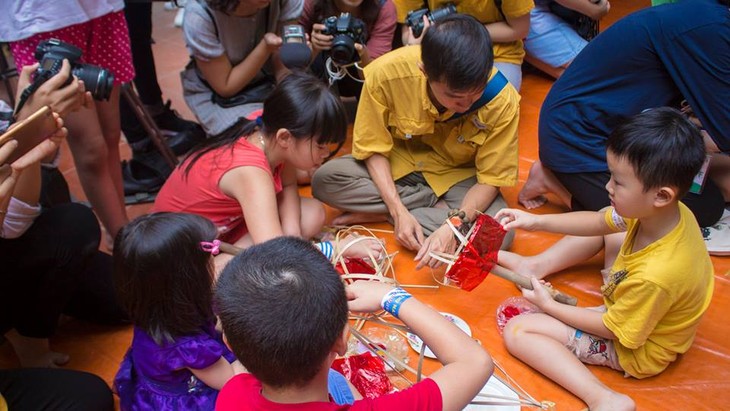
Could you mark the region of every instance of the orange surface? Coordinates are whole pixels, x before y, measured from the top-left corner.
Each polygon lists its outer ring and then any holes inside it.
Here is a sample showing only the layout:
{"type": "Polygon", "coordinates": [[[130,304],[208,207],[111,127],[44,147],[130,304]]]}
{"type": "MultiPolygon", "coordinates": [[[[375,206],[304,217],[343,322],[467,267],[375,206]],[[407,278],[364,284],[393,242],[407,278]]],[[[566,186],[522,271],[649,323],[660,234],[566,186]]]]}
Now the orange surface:
{"type": "MultiPolygon", "coordinates": [[[[730,259],[713,257],[716,276],[716,285],[713,301],[700,326],[694,347],[659,376],[643,380],[625,379],[620,373],[601,367],[590,367],[605,384],[634,398],[640,410],[717,410],[726,409],[730,394],[730,322],[723,318],[730,310],[730,259]]],[[[578,399],[511,356],[506,350],[496,327],[495,314],[497,307],[506,297],[520,295],[514,286],[499,278],[488,276],[484,283],[470,293],[452,288],[428,289],[411,289],[412,293],[438,310],[452,313],[464,319],[472,329],[474,336],[524,389],[538,400],[549,400],[557,403],[556,410],[581,410],[586,406],[578,399]]],[[[70,353],[72,359],[67,367],[94,372],[110,382],[131,339],[131,327],[101,327],[70,319],[60,326],[58,334],[52,340],[53,349],[70,353]]],[[[187,59],[180,30],[172,27],[173,13],[163,11],[160,3],[154,3],[155,51],[160,82],[166,97],[173,99],[173,106],[188,118],[192,118],[182,99],[178,74],[187,59]]],[[[542,101],[552,82],[549,78],[526,69],[523,81],[520,132],[520,182],[517,187],[502,190],[509,205],[516,206],[517,193],[524,182],[530,165],[537,157],[537,120],[542,101]]],[[[599,286],[602,257],[598,256],[585,263],[552,276],[549,280],[558,288],[579,298],[579,306],[594,306],[600,304],[599,286]]],[[[399,251],[394,264],[398,279],[405,284],[433,284],[430,269],[414,271],[413,253],[399,247],[391,235],[384,235],[389,252],[399,251]]],[[[556,241],[558,236],[539,233],[518,232],[512,251],[528,255],[538,253],[556,241]]],[[[630,11],[648,6],[649,1],[614,0],[608,21],[613,21],[630,11]]],[[[83,199],[73,167],[66,151],[62,164],[75,196],[83,199]]],[[[8,344],[0,345],[0,367],[16,366],[16,362],[8,344]]],[[[128,206],[130,218],[145,213],[149,205],[128,206]]],[[[433,372],[440,365],[434,360],[426,360],[425,373],[433,372]]],[[[538,209],[542,213],[563,211],[553,204],[538,209]]],[[[386,223],[372,227],[391,229],[386,223]]],[[[337,214],[334,210],[328,210],[329,218],[337,214]]],[[[416,358],[411,350],[412,362],[416,358]]]]}

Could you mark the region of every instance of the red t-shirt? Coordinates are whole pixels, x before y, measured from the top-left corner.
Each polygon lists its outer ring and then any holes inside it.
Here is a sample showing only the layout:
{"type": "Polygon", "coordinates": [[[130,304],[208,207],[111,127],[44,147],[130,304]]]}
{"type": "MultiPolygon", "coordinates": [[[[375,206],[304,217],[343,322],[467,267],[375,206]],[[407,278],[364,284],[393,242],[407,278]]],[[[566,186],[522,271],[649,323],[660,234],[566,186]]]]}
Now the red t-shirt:
{"type": "Polygon", "coordinates": [[[425,379],[405,390],[373,399],[364,399],[356,401],[351,405],[340,405],[330,402],[316,402],[293,404],[284,404],[272,402],[261,395],[262,386],[260,382],[250,374],[239,374],[228,381],[219,393],[216,404],[216,411],[262,410],[285,411],[330,411],[349,410],[353,411],[368,410],[390,410],[404,411],[411,410],[426,411],[430,410],[439,411],[443,408],[440,390],[437,384],[431,379],[425,379]]]}
{"type": "Polygon", "coordinates": [[[225,173],[237,167],[252,166],[261,168],[271,176],[271,182],[261,181],[260,184],[273,184],[277,194],[282,190],[281,165],[272,170],[263,151],[244,138],[240,138],[233,146],[226,146],[212,150],[198,159],[186,177],[184,171],[189,161],[186,161],[174,170],[159,192],[151,212],[163,211],[191,213],[203,216],[213,221],[220,231],[220,239],[231,243],[236,241],[248,232],[240,203],[222,192],[219,187],[220,180],[225,173]]]}

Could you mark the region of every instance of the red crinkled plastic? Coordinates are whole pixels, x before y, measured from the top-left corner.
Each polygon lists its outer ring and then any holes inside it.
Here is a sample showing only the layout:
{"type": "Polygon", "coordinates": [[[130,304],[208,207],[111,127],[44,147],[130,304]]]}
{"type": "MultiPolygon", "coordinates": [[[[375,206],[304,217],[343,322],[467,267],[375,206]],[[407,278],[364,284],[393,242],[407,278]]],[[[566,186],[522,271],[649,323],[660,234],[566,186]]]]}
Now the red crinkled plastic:
{"type": "Polygon", "coordinates": [[[361,258],[344,258],[335,264],[335,268],[340,274],[344,274],[348,273],[353,274],[375,274],[375,269],[367,262],[361,258]],[[347,272],[345,269],[346,266],[347,272]]]}
{"type": "Polygon", "coordinates": [[[343,374],[357,389],[365,398],[376,398],[393,391],[394,388],[386,374],[384,361],[379,357],[372,355],[369,351],[361,354],[338,359],[333,362],[331,368],[343,374]]]}
{"type": "Polygon", "coordinates": [[[506,232],[498,222],[486,214],[480,214],[474,223],[474,227],[467,243],[450,270],[444,276],[461,289],[468,291],[472,290],[482,283],[497,261],[497,254],[504,239],[506,232]]]}

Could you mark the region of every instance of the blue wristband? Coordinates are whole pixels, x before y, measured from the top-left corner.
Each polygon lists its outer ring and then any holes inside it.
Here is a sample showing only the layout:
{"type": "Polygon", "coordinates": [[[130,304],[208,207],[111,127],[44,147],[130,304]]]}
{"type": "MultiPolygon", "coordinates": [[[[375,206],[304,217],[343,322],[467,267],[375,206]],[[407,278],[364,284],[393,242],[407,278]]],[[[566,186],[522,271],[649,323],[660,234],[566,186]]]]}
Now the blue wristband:
{"type": "Polygon", "coordinates": [[[332,242],[324,241],[315,244],[327,259],[331,261],[334,253],[334,248],[331,243],[332,242]]]}
{"type": "Polygon", "coordinates": [[[399,311],[402,304],[407,300],[413,296],[401,288],[397,287],[387,293],[383,298],[381,302],[381,305],[384,310],[392,315],[397,318],[399,318],[399,311]]]}

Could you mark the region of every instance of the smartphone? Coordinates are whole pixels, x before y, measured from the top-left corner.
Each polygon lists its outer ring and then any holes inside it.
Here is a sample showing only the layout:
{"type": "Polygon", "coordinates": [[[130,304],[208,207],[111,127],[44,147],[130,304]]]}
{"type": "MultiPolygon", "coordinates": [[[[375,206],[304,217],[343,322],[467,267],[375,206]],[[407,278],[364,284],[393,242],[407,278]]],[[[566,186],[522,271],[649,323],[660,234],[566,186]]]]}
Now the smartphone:
{"type": "Polygon", "coordinates": [[[0,147],[11,140],[15,140],[19,143],[17,147],[12,153],[5,163],[9,164],[21,157],[40,143],[54,134],[58,129],[57,124],[52,111],[49,106],[44,106],[36,112],[26,119],[16,124],[0,137],[0,147]]]}

